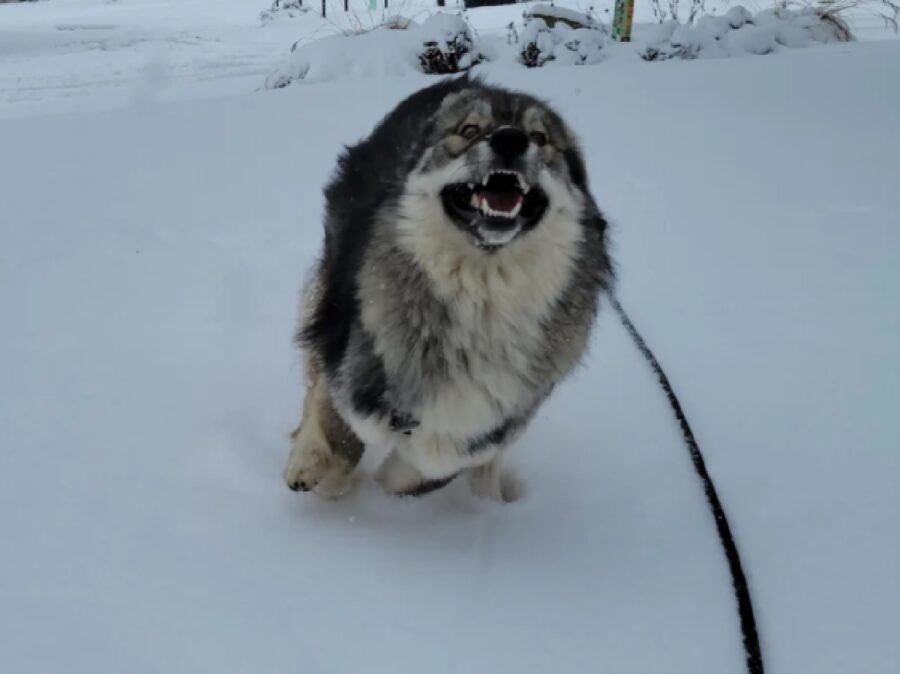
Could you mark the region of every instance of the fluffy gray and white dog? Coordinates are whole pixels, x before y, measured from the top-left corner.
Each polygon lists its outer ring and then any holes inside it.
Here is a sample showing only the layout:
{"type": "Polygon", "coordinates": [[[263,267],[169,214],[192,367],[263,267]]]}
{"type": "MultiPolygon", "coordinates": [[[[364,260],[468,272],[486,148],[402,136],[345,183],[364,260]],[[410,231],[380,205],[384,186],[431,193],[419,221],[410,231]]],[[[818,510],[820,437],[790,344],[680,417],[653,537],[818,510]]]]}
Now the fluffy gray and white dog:
{"type": "Polygon", "coordinates": [[[425,88],[400,103],[363,142],[347,149],[340,157],[335,177],[326,189],[325,249],[304,292],[298,341],[304,351],[307,388],[302,416],[284,476],[289,488],[331,497],[347,492],[366,444],[391,448],[375,479],[392,494],[422,494],[466,472],[476,493],[505,502],[516,497],[514,485],[499,469],[503,450],[520,434],[556,384],[575,367],[585,350],[601,293],[610,287],[612,276],[606,241],[606,223],[589,191],[584,162],[573,133],[546,102],[462,77],[425,88]]]}

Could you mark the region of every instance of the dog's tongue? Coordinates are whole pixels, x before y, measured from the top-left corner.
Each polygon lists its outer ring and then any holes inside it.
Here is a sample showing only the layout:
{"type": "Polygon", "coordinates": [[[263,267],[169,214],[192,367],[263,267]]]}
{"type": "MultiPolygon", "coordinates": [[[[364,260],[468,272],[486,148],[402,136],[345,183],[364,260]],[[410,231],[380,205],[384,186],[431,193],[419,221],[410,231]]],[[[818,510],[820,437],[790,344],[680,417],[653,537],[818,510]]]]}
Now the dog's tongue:
{"type": "Polygon", "coordinates": [[[487,202],[488,205],[492,210],[502,212],[511,212],[523,199],[522,193],[514,191],[492,191],[486,190],[479,193],[482,200],[487,202]]]}

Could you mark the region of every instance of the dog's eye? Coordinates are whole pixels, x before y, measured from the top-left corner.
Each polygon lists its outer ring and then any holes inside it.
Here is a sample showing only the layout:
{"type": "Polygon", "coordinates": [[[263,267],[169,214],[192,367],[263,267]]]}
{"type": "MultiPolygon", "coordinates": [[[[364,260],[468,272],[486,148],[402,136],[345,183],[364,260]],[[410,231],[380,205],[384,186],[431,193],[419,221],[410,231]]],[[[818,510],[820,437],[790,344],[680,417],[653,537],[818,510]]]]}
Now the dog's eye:
{"type": "Polygon", "coordinates": [[[465,124],[459,131],[459,135],[466,139],[470,140],[474,138],[479,135],[481,130],[477,125],[471,124],[465,124]]]}
{"type": "Polygon", "coordinates": [[[534,131],[529,134],[530,140],[540,147],[544,146],[548,141],[547,135],[544,132],[534,131]]]}

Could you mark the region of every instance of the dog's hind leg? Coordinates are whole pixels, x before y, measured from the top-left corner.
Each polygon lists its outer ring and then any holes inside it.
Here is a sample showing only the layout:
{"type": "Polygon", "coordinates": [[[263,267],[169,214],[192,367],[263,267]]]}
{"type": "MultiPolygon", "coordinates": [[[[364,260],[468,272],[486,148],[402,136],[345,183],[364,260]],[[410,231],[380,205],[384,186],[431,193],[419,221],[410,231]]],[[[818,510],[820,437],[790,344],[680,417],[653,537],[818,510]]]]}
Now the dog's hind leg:
{"type": "Polygon", "coordinates": [[[284,472],[284,479],[290,489],[297,491],[312,491],[318,495],[327,498],[335,498],[344,494],[352,488],[354,481],[354,471],[364,452],[364,446],[335,409],[326,388],[324,378],[320,373],[311,368],[301,422],[292,435],[293,447],[284,472]]]}
{"type": "Polygon", "coordinates": [[[399,496],[421,496],[442,488],[451,482],[456,476],[455,472],[446,477],[434,478],[427,478],[395,448],[378,468],[375,475],[375,481],[383,487],[387,492],[399,496]]]}
{"type": "Polygon", "coordinates": [[[470,486],[474,494],[481,497],[500,502],[508,503],[519,499],[524,491],[524,485],[514,474],[503,470],[502,465],[503,452],[499,450],[492,459],[484,464],[468,470],[470,486]]]}
{"type": "Polygon", "coordinates": [[[418,469],[405,459],[395,447],[388,455],[377,470],[374,477],[376,482],[386,491],[392,494],[399,495],[411,493],[421,484],[425,483],[427,480],[418,469]]]}

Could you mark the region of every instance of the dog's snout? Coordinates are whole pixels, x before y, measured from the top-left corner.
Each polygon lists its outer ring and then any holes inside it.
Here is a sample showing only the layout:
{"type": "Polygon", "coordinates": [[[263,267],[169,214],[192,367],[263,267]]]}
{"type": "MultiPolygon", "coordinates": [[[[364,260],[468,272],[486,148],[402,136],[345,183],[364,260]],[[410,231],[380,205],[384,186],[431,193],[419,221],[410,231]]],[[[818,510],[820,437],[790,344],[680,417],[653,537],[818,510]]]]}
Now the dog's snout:
{"type": "Polygon", "coordinates": [[[522,131],[513,127],[506,126],[499,129],[493,133],[490,139],[490,146],[495,153],[505,160],[509,161],[515,159],[524,154],[527,149],[529,141],[528,136],[522,131]]]}

